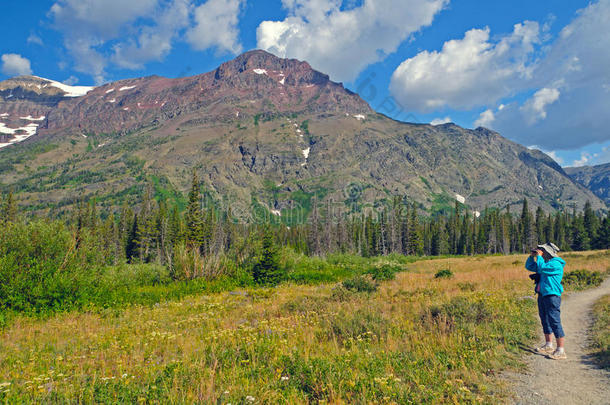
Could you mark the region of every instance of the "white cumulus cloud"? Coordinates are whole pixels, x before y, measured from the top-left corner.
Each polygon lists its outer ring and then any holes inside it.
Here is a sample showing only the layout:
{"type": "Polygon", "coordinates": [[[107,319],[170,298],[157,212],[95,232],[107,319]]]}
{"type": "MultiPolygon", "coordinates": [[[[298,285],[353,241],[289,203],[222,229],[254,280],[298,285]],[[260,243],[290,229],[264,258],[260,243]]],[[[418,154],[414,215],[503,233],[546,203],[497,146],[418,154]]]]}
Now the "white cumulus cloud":
{"type": "Polygon", "coordinates": [[[189,0],[173,0],[171,4],[166,8],[159,9],[155,17],[155,25],[143,25],[137,34],[123,42],[116,44],[113,48],[114,52],[112,59],[118,66],[130,69],[139,69],[143,68],[144,64],[151,61],[160,61],[171,51],[173,42],[179,31],[188,25],[191,5],[189,0]]]}
{"type": "Polygon", "coordinates": [[[492,124],[495,119],[495,115],[493,111],[491,109],[487,109],[481,113],[478,119],[474,122],[474,127],[491,127],[492,124]]]}
{"type": "Polygon", "coordinates": [[[392,75],[390,90],[393,96],[407,109],[419,111],[431,111],[446,108],[467,109],[492,103],[523,88],[523,83],[531,74],[533,67],[529,59],[535,48],[535,44],[540,43],[540,31],[538,23],[527,21],[516,25],[512,33],[492,42],[490,38],[490,29],[473,29],[466,32],[463,39],[450,40],[444,43],[441,51],[424,51],[402,62],[392,75]]]}
{"type": "Polygon", "coordinates": [[[587,165],[591,160],[592,158],[591,154],[587,152],[581,152],[581,154],[580,159],[577,159],[572,162],[571,166],[574,167],[579,167],[587,165]]]}
{"type": "Polygon", "coordinates": [[[559,165],[563,166],[565,162],[564,163],[564,159],[559,156],[558,156],[556,151],[542,151],[545,153],[558,163],[559,165]]]}
{"type": "Polygon", "coordinates": [[[401,63],[393,74],[390,87],[393,96],[407,109],[413,111],[445,111],[449,109],[471,110],[478,107],[483,110],[473,126],[485,126],[523,144],[537,144],[548,150],[579,149],[592,144],[602,144],[610,140],[610,100],[608,96],[610,87],[610,30],[607,25],[610,20],[610,0],[596,0],[577,12],[573,20],[553,38],[548,31],[548,24],[526,21],[515,25],[512,33],[502,36],[490,36],[490,29],[472,29],[466,32],[463,38],[446,41],[440,51],[423,51],[401,63]]]}
{"type": "Polygon", "coordinates": [[[194,15],[195,25],[187,32],[187,39],[194,49],[201,50],[213,47],[222,52],[228,52],[236,54],[242,51],[242,47],[239,38],[239,30],[238,25],[240,12],[245,0],[208,0],[207,2],[199,6],[195,10],[194,15]]]}
{"type": "Polygon", "coordinates": [[[450,117],[448,116],[447,116],[443,118],[436,118],[431,121],[430,124],[434,126],[452,122],[450,117]]]}
{"type": "Polygon", "coordinates": [[[65,46],[76,62],[76,70],[85,73],[90,73],[98,84],[105,80],[105,70],[107,63],[107,58],[99,48],[108,42],[119,37],[127,25],[131,25],[139,18],[150,15],[157,6],[158,0],[60,0],[53,4],[49,12],[56,28],[63,33],[65,46]]]}
{"type": "Polygon", "coordinates": [[[4,54],[1,56],[2,66],[2,72],[9,76],[28,75],[32,74],[31,63],[28,59],[18,54],[10,53],[8,54],[4,54]]]}
{"type": "Polygon", "coordinates": [[[384,59],[386,55],[395,52],[399,45],[415,32],[432,23],[434,17],[447,4],[449,0],[364,0],[361,5],[355,6],[352,2],[342,9],[342,0],[282,0],[283,7],[288,10],[288,16],[282,21],[262,21],[257,30],[257,46],[279,56],[307,60],[314,68],[329,74],[333,80],[344,81],[353,81],[361,71],[369,65],[384,59]]]}
{"type": "MultiPolygon", "coordinates": [[[[492,128],[519,142],[536,143],[548,149],[577,149],[592,144],[601,144],[610,140],[610,98],[604,85],[610,82],[610,31],[607,26],[610,19],[610,0],[601,0],[591,4],[579,12],[574,20],[562,29],[557,39],[551,44],[545,54],[540,57],[532,74],[531,87],[538,90],[529,98],[522,103],[512,102],[505,109],[497,112],[492,128]]],[[[588,155],[583,155],[575,164],[583,163],[588,155]]]]}
{"type": "Polygon", "coordinates": [[[554,88],[543,88],[538,91],[520,107],[520,111],[524,114],[528,123],[532,124],[547,117],[546,107],[559,99],[560,93],[558,89],[554,88]]]}
{"type": "Polygon", "coordinates": [[[246,0],[210,0],[196,7],[194,0],[56,0],[49,12],[55,28],[63,34],[65,47],[74,60],[76,71],[91,74],[98,84],[105,81],[107,68],[111,66],[129,69],[141,69],[149,62],[163,60],[172,50],[176,41],[188,41],[195,49],[202,50],[211,47],[238,53],[242,48],[239,42],[238,19],[241,6],[246,0]]]}

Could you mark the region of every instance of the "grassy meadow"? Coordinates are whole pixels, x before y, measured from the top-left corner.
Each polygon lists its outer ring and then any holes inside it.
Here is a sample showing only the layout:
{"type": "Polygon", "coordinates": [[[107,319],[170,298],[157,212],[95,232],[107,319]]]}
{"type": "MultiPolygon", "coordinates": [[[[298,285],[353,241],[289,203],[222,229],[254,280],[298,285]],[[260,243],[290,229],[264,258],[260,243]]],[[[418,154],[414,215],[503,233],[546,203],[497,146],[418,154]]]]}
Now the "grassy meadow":
{"type": "MultiPolygon", "coordinates": [[[[0,332],[0,403],[198,403],[237,404],[266,403],[322,403],[335,404],[386,403],[497,403],[509,394],[497,375],[502,369],[521,367],[521,346],[530,344],[539,331],[532,285],[523,266],[526,256],[522,255],[408,260],[400,256],[365,259],[339,255],[331,259],[304,259],[286,283],[273,288],[249,287],[213,293],[192,293],[152,304],[131,304],[88,311],[84,308],[37,317],[17,313],[0,332]],[[381,276],[360,275],[354,282],[354,273],[346,270],[353,266],[392,269],[381,276]]],[[[610,251],[566,253],[567,270],[608,271],[610,251]]]]}

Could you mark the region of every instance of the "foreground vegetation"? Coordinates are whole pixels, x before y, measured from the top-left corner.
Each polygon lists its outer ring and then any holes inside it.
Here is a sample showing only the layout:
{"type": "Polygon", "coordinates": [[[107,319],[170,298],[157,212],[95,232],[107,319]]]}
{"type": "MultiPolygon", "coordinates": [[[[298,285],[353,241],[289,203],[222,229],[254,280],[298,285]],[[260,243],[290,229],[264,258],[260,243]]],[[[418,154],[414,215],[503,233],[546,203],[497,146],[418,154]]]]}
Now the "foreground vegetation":
{"type": "MultiPolygon", "coordinates": [[[[26,218],[19,215],[12,194],[3,201],[0,219],[0,402],[164,403],[349,403],[496,402],[503,391],[495,376],[500,369],[518,365],[518,348],[529,342],[537,328],[535,301],[524,267],[525,256],[481,255],[527,251],[537,240],[555,240],[566,249],[581,250],[593,246],[607,248],[610,241],[610,216],[597,216],[588,205],[582,213],[559,213],[553,217],[538,211],[535,218],[524,201],[521,217],[491,209],[477,218],[458,203],[449,217],[422,218],[414,205],[397,200],[377,217],[356,214],[331,220],[314,202],[309,222],[290,226],[280,223],[238,223],[230,213],[201,205],[201,192],[195,175],[185,213],[147,195],[136,213],[128,206],[118,213],[98,213],[95,203],[80,203],[72,218],[26,218]],[[470,255],[459,258],[447,254],[470,255]]],[[[566,276],[567,289],[587,288],[600,283],[610,257],[609,251],[562,253],[573,273],[566,276]]]]}
{"type": "MultiPolygon", "coordinates": [[[[530,282],[523,267],[525,256],[498,256],[439,259],[407,262],[396,256],[366,259],[347,255],[312,260],[299,272],[315,271],[315,265],[336,270],[343,282],[323,282],[314,286],[289,282],[273,288],[255,287],[208,294],[197,294],[151,306],[135,304],[118,309],[61,313],[45,319],[19,315],[3,330],[0,339],[0,399],[5,402],[201,403],[387,403],[496,402],[505,391],[495,375],[504,367],[519,367],[519,346],[530,343],[537,329],[536,311],[530,282]],[[355,278],[343,269],[354,267],[364,269],[355,278]]],[[[568,269],[607,272],[609,252],[570,253],[568,269]]]]}
{"type": "Polygon", "coordinates": [[[610,370],[610,295],[606,295],[596,302],[593,308],[593,315],[594,321],[591,329],[592,335],[592,343],[593,355],[601,367],[610,370]]]}

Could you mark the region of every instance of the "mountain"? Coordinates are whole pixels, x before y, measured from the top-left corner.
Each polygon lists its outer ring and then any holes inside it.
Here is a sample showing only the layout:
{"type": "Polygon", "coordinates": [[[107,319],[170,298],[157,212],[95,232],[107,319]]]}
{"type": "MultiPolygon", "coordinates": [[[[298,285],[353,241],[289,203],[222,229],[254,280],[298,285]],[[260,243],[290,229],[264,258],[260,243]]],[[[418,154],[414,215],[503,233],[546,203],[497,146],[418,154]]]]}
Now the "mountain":
{"type": "Polygon", "coordinates": [[[436,126],[398,122],[376,112],[357,95],[299,60],[283,59],[260,50],[247,52],[207,73],[191,77],[172,79],[155,76],[123,80],[94,88],[59,88],[46,79],[22,76],[0,83],[0,128],[8,132],[31,124],[32,135],[0,148],[0,189],[18,191],[21,203],[35,210],[51,208],[62,211],[81,197],[93,197],[104,206],[115,207],[123,202],[134,204],[141,198],[146,182],[153,184],[156,195],[183,203],[183,193],[189,188],[191,171],[196,168],[205,185],[207,197],[231,206],[233,212],[248,216],[253,213],[281,215],[284,220],[301,220],[312,208],[312,196],[338,210],[360,210],[377,207],[395,195],[406,196],[432,211],[450,210],[456,200],[479,212],[487,206],[519,205],[525,196],[533,206],[541,206],[546,210],[583,205],[589,199],[595,209],[607,209],[604,203],[587,189],[573,181],[551,158],[537,150],[530,150],[484,128],[469,130],[450,124],[436,126]]]}
{"type": "Polygon", "coordinates": [[[610,204],[610,163],[600,165],[565,168],[566,173],[577,182],[592,191],[597,196],[608,204],[610,204]]]}

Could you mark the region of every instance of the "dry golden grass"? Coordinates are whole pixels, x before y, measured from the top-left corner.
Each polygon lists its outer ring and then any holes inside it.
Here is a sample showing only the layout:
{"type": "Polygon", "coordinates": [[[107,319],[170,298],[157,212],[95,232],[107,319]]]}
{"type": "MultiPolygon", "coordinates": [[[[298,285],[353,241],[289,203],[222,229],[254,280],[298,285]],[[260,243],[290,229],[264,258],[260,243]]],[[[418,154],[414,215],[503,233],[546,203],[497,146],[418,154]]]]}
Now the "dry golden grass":
{"type": "MultiPolygon", "coordinates": [[[[406,265],[407,270],[372,294],[347,293],[333,285],[283,285],[276,288],[193,296],[176,302],[166,302],[151,308],[136,306],[120,311],[108,310],[101,313],[67,313],[45,320],[20,317],[0,334],[0,399],[9,402],[40,402],[255,403],[319,403],[496,402],[504,394],[494,376],[501,368],[518,365],[518,345],[529,342],[535,327],[534,301],[521,298],[533,294],[522,255],[425,260],[406,265]],[[449,279],[434,279],[436,271],[449,268],[456,275],[449,279]],[[464,306],[465,318],[450,312],[457,304],[464,306]],[[468,318],[470,311],[476,311],[473,316],[480,316],[483,321],[468,318]]],[[[607,251],[569,254],[568,269],[607,270],[610,255],[607,251]]]]}

